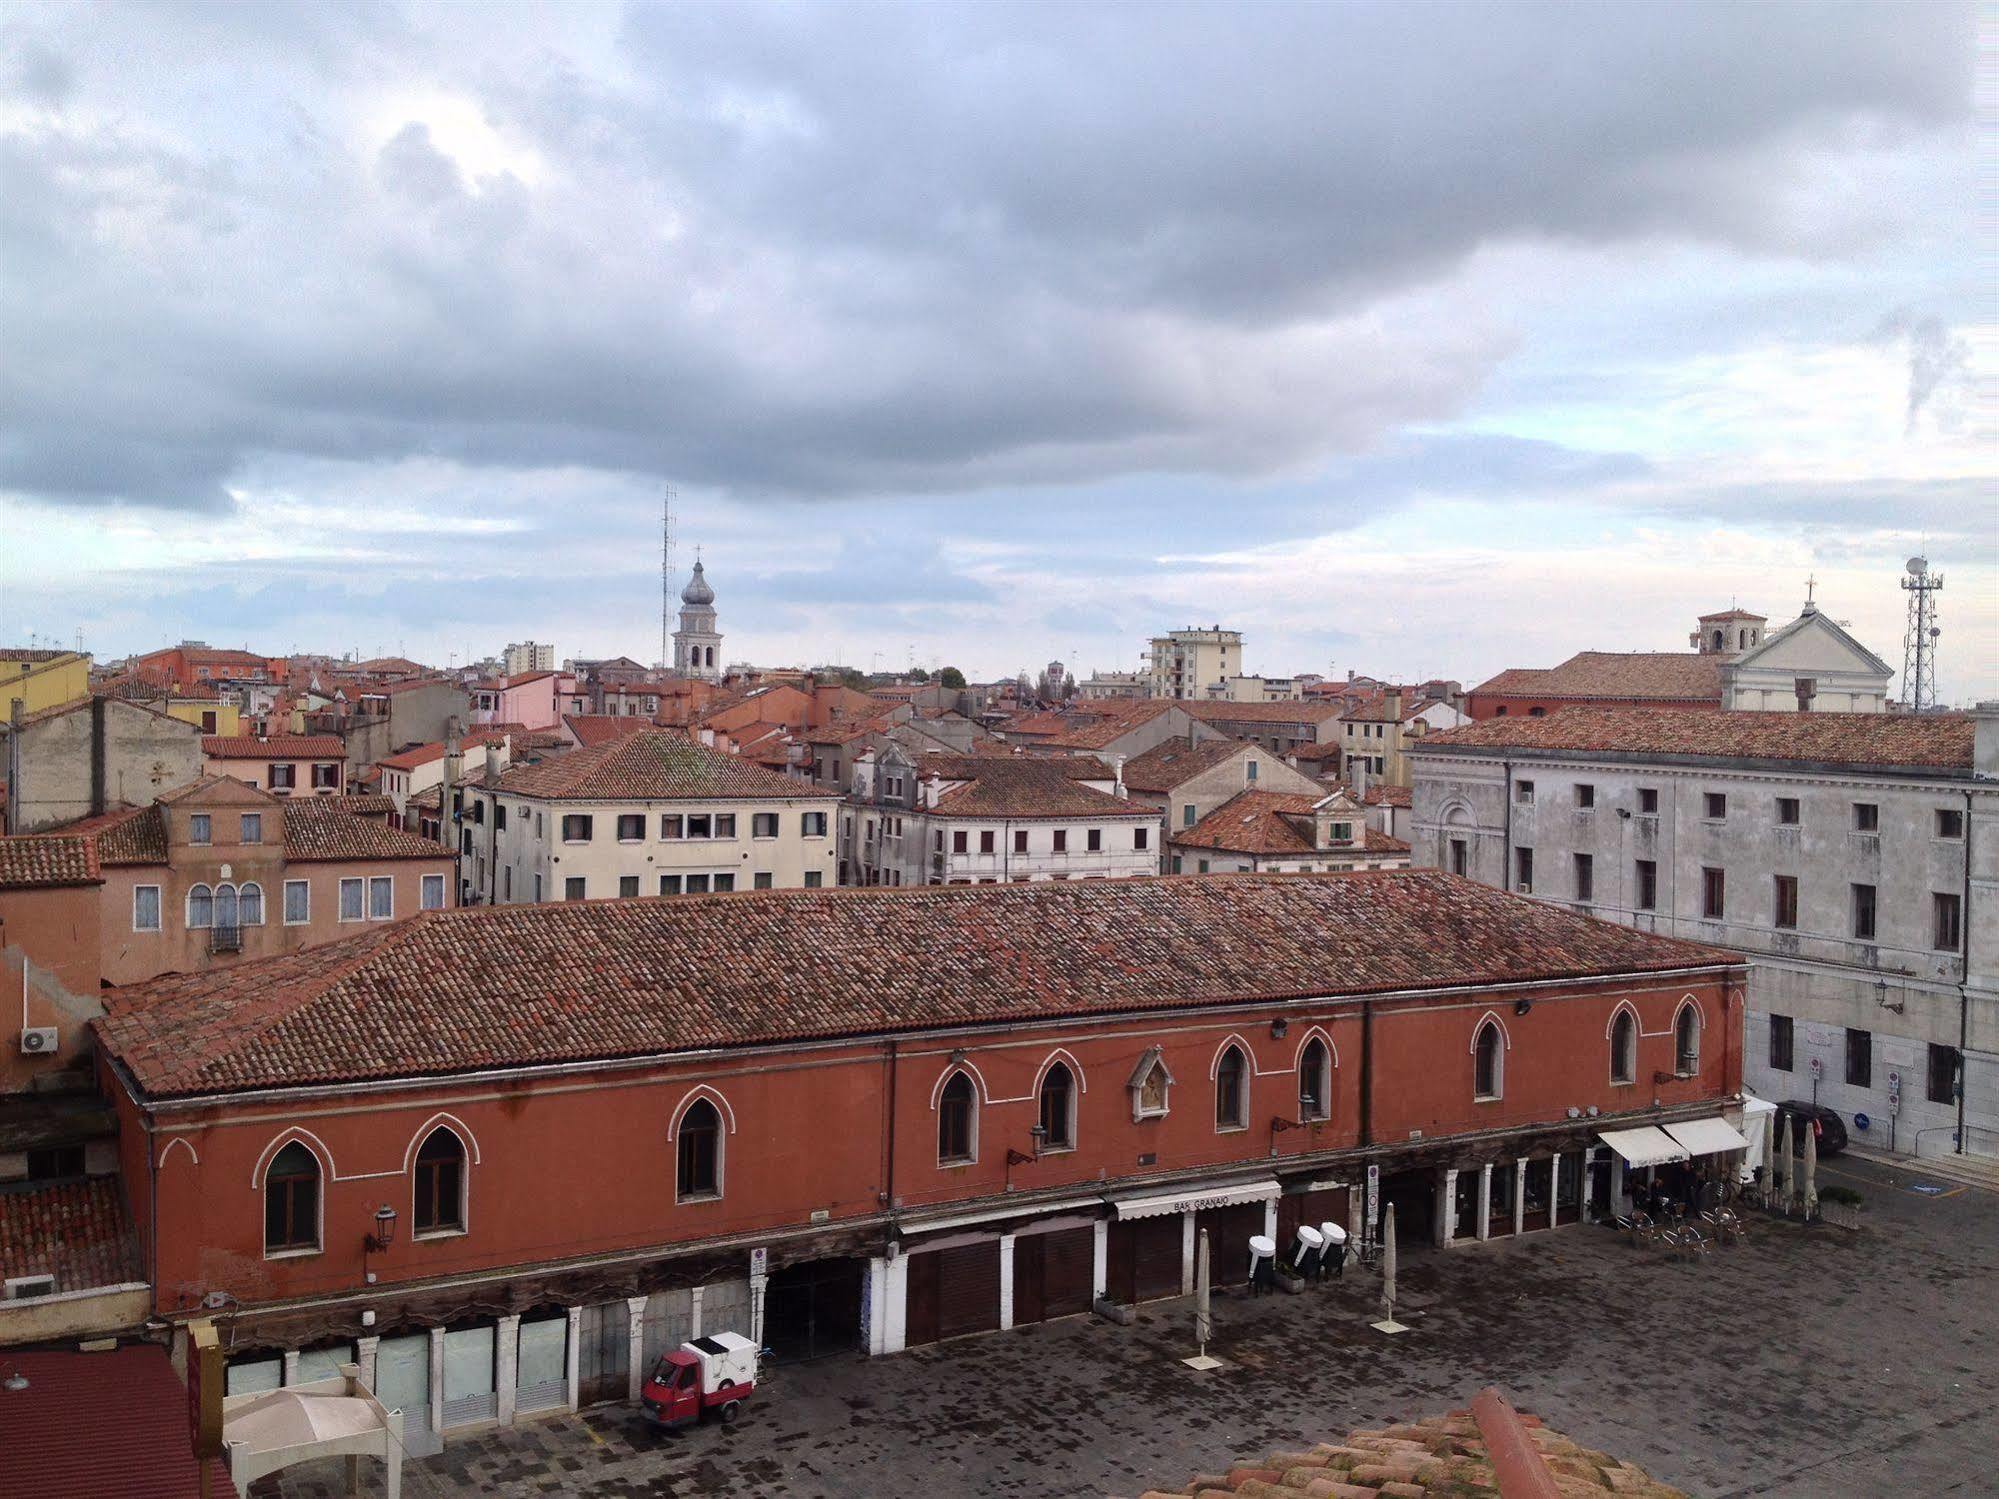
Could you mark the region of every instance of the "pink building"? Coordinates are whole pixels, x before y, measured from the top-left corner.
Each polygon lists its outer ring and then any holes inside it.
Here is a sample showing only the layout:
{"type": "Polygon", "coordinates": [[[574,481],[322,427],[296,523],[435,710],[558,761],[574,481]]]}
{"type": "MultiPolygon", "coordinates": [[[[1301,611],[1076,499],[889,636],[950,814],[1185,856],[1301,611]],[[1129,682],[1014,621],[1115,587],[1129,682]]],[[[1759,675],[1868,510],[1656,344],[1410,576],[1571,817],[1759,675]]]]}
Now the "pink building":
{"type": "Polygon", "coordinates": [[[529,672],[506,678],[480,682],[472,689],[473,719],[476,724],[518,724],[531,729],[557,728],[567,703],[561,677],[555,672],[529,672]]]}

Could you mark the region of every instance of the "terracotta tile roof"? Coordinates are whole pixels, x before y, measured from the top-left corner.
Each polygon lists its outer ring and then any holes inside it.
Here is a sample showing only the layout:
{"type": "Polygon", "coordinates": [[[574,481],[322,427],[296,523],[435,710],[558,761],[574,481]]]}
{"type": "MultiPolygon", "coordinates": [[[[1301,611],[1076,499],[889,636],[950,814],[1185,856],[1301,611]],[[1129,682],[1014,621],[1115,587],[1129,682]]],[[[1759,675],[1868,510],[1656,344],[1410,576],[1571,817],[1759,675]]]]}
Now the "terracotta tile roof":
{"type": "Polygon", "coordinates": [[[591,747],[579,747],[535,765],[514,769],[503,776],[499,787],[510,794],[557,800],[620,801],[791,797],[809,793],[797,781],[664,729],[650,729],[591,747]]]}
{"type": "Polygon", "coordinates": [[[1229,722],[1312,725],[1316,726],[1341,716],[1338,705],[1321,701],[1291,700],[1259,703],[1191,700],[1177,704],[1196,719],[1212,726],[1229,722]]]}
{"type": "Polygon", "coordinates": [[[249,737],[204,736],[201,742],[204,755],[213,759],[341,759],[345,753],[343,741],[334,735],[278,735],[262,740],[249,737]]]}
{"type": "Polygon", "coordinates": [[[385,794],[345,794],[314,799],[318,804],[335,807],[339,810],[359,816],[379,816],[393,813],[395,809],[393,798],[385,794]]]}
{"type": "Polygon", "coordinates": [[[0,1402],[0,1448],[8,1457],[0,1467],[0,1499],[238,1499],[224,1459],[208,1459],[208,1486],[201,1485],[201,1463],[191,1454],[188,1393],[161,1346],[137,1343],[94,1354],[50,1349],[9,1351],[4,1362],[26,1376],[29,1385],[0,1402]]]}
{"type": "Polygon", "coordinates": [[[1322,795],[1243,791],[1189,828],[1172,833],[1168,841],[1175,846],[1260,856],[1319,855],[1336,858],[1346,855],[1409,853],[1410,845],[1371,828],[1365,830],[1363,848],[1318,850],[1312,838],[1312,812],[1322,795]]]}
{"type": "Polygon", "coordinates": [[[1034,758],[963,757],[959,764],[976,768],[968,779],[943,792],[933,808],[938,813],[956,817],[1027,820],[1070,818],[1143,817],[1157,825],[1159,811],[1083,784],[1058,760],[1034,758]]]}
{"type": "Polygon", "coordinates": [[[117,1177],[96,1177],[82,1181],[35,1187],[0,1187],[0,1278],[45,1274],[55,1275],[58,1292],[129,1283],[142,1279],[136,1243],[117,1177]]]}
{"type": "Polygon", "coordinates": [[[1301,744],[1285,752],[1290,758],[1304,762],[1327,761],[1337,762],[1345,752],[1345,746],[1336,740],[1325,744],[1311,743],[1301,744]]]}
{"type": "Polygon", "coordinates": [[[651,726],[644,718],[626,715],[605,715],[571,714],[563,716],[563,722],[578,745],[588,747],[628,736],[651,726]]]}
{"type": "Polygon", "coordinates": [[[807,731],[804,742],[814,745],[844,745],[878,733],[885,733],[894,726],[894,720],[884,717],[855,720],[838,720],[822,728],[807,731]]]}
{"type": "Polygon", "coordinates": [[[301,953],[152,981],[111,992],[96,1034],[147,1093],[160,1096],[405,1076],[1091,1014],[1123,1013],[1310,995],[1351,994],[1741,963],[1736,955],[1623,927],[1431,869],[1348,875],[1240,875],[896,889],[809,890],[479,907],[427,912],[301,953]]]}
{"type": "Polygon", "coordinates": [[[6,647],[0,649],[0,660],[19,662],[29,664],[43,663],[74,654],[67,650],[6,647]]]}
{"type": "Polygon", "coordinates": [[[1072,780],[1115,780],[1115,771],[1101,757],[1093,755],[1026,756],[1002,747],[967,754],[931,752],[916,758],[916,774],[923,779],[935,774],[944,780],[971,780],[984,775],[1003,774],[1009,764],[1031,764],[1045,767],[1072,780]]]}
{"type": "Polygon", "coordinates": [[[1141,700],[1104,705],[1117,711],[1078,715],[1068,728],[1039,741],[1040,746],[1067,749],[1096,750],[1105,748],[1127,733],[1148,723],[1177,706],[1187,706],[1168,700],[1141,700]]]}
{"type": "Polygon", "coordinates": [[[1150,793],[1165,793],[1195,776],[1211,770],[1248,751],[1250,747],[1241,741],[1232,739],[1207,740],[1194,743],[1176,739],[1166,741],[1130,759],[1124,766],[1124,782],[1133,790],[1150,793]]]}
{"type": "Polygon", "coordinates": [[[376,819],[359,816],[328,804],[328,800],[294,798],[283,803],[284,850],[288,862],[450,858],[450,851],[442,845],[376,819]]]}
{"type": "MultiPolygon", "coordinates": [[[[1496,1449],[1493,1436],[1469,1410],[1353,1433],[1339,1441],[1273,1453],[1257,1461],[1235,1461],[1180,1488],[1147,1490],[1142,1499],[1197,1495],[1201,1499],[1235,1499],[1235,1495],[1254,1493],[1260,1499],[1374,1499],[1378,1495],[1410,1499],[1500,1499],[1500,1495],[1540,1491],[1512,1486],[1519,1467],[1496,1449]]],[[[1642,1469],[1581,1445],[1544,1427],[1536,1417],[1522,1414],[1513,1418],[1524,1429],[1522,1447],[1530,1447],[1564,1499],[1616,1495],[1640,1499],[1688,1499],[1684,1492],[1652,1480],[1642,1469]]]]}
{"type": "Polygon", "coordinates": [[[1727,610],[1714,613],[1704,614],[1698,617],[1698,621],[1702,623],[1739,619],[1760,622],[1765,622],[1768,617],[1738,608],[1732,608],[1727,610]]]}
{"type": "Polygon", "coordinates": [[[1584,651],[1556,667],[1544,669],[1520,668],[1506,670],[1472,690],[1475,695],[1578,699],[1648,699],[1685,702],[1720,702],[1722,656],[1691,653],[1647,652],[1623,653],[1584,651]]]}
{"type": "Polygon", "coordinates": [[[62,834],[36,834],[0,838],[0,889],[49,888],[98,884],[103,881],[93,838],[62,834]]]}
{"type": "Polygon", "coordinates": [[[1407,722],[1436,704],[1434,699],[1413,699],[1405,696],[1401,709],[1392,709],[1386,697],[1371,699],[1340,715],[1341,721],[1352,722],[1407,722]]]}
{"type": "Polygon", "coordinates": [[[446,746],[439,741],[415,746],[383,758],[376,763],[378,767],[402,770],[414,770],[428,764],[442,760],[446,752],[446,746]]]}
{"type": "Polygon", "coordinates": [[[1965,714],[1805,713],[1576,707],[1539,718],[1513,716],[1490,719],[1420,739],[1409,750],[1416,754],[1493,750],[1620,754],[1624,756],[1718,758],[1971,772],[1976,722],[1965,714]]]}
{"type": "Polygon", "coordinates": [[[1413,806],[1412,787],[1390,785],[1376,783],[1368,787],[1362,798],[1364,804],[1372,806],[1384,805],[1397,808],[1409,808],[1413,806]]]}
{"type": "Polygon", "coordinates": [[[128,865],[165,863],[167,856],[167,843],[164,820],[155,804],[144,808],[131,808],[104,818],[94,837],[101,864],[107,867],[128,865]]]}

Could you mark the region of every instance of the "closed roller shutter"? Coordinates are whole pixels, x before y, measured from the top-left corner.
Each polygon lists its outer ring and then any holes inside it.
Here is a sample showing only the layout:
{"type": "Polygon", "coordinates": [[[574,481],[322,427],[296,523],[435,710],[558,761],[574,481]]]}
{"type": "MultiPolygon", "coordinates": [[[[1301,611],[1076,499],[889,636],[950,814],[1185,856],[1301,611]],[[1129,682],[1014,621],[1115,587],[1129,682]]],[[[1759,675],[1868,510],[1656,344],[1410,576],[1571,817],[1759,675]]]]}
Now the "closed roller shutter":
{"type": "Polygon", "coordinates": [[[442,1449],[430,1428],[430,1336],[425,1333],[383,1338],[377,1348],[375,1394],[385,1407],[402,1410],[404,1450],[411,1456],[429,1456],[442,1449]]]}
{"type": "Polygon", "coordinates": [[[497,1417],[495,1373],[496,1327],[489,1325],[447,1330],[444,1342],[444,1387],[443,1426],[447,1430],[497,1417]]]}
{"type": "Polygon", "coordinates": [[[1014,1320],[1017,1325],[1086,1312],[1091,1309],[1094,1265],[1094,1230],[1086,1227],[1018,1237],[1014,1246],[1014,1320]]]}
{"type": "Polygon", "coordinates": [[[1301,1224],[1318,1228],[1323,1222],[1332,1222],[1344,1228],[1347,1224],[1349,1189],[1343,1187],[1285,1194],[1278,1200],[1278,1237],[1280,1254],[1287,1254],[1301,1224]]]}
{"type": "Polygon", "coordinates": [[[1206,1230],[1209,1238],[1211,1284],[1217,1287],[1248,1284],[1249,1240],[1264,1231],[1265,1211],[1261,1202],[1201,1210],[1196,1215],[1196,1234],[1206,1230]]]}
{"type": "Polygon", "coordinates": [[[568,1405],[567,1366],[568,1323],[566,1315],[521,1321],[518,1325],[515,1407],[517,1413],[526,1414],[564,1408],[568,1405]]]}
{"type": "Polygon", "coordinates": [[[913,1345],[971,1333],[994,1330],[999,1326],[999,1246],[996,1240],[915,1254],[909,1260],[906,1341],[913,1345]]]}
{"type": "Polygon", "coordinates": [[[1182,1218],[1178,1213],[1158,1216],[1114,1223],[1109,1229],[1110,1289],[1114,1298],[1128,1304],[1182,1295],[1183,1233],[1182,1218]]]}

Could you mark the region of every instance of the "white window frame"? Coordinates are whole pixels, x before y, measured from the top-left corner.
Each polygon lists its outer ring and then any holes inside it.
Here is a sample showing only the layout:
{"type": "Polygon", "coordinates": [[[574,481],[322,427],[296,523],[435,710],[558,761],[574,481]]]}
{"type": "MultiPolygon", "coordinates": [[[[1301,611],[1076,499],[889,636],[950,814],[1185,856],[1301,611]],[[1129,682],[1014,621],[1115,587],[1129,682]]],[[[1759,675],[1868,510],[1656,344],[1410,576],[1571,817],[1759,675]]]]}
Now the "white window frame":
{"type": "Polygon", "coordinates": [[[162,888],[156,884],[135,886],[133,890],[132,926],[133,932],[159,932],[162,928],[163,915],[162,888]],[[140,897],[147,892],[152,893],[153,919],[151,925],[143,925],[140,920],[140,897]]]}
{"type": "Polygon", "coordinates": [[[366,879],[359,877],[342,877],[339,882],[339,900],[337,918],[340,923],[361,923],[367,919],[367,902],[366,879]],[[351,887],[358,892],[355,916],[348,916],[347,892],[351,887]]]}
{"type": "Polygon", "coordinates": [[[445,877],[442,873],[420,875],[420,910],[444,910],[446,892],[445,877]],[[434,883],[436,898],[434,903],[429,895],[434,883]]]}
{"type": "Polygon", "coordinates": [[[246,846],[261,846],[263,842],[263,817],[261,812],[239,813],[239,841],[246,846]],[[257,837],[253,838],[247,836],[248,828],[244,825],[255,821],[257,837]]]}
{"type": "Polygon", "coordinates": [[[212,846],[213,833],[212,824],[212,815],[207,813],[191,813],[189,819],[189,843],[194,846],[212,846]],[[204,835],[196,838],[197,829],[204,835]]]}
{"type": "Polygon", "coordinates": [[[285,879],[282,886],[281,920],[284,926],[296,926],[309,925],[311,918],[311,882],[303,879],[285,879]],[[295,919],[291,913],[291,893],[295,888],[303,893],[303,914],[295,919]]]}
{"type": "Polygon", "coordinates": [[[190,886],[184,899],[184,925],[187,930],[209,930],[213,928],[214,914],[214,888],[201,881],[190,886]],[[198,890],[208,897],[208,919],[199,923],[194,922],[192,912],[192,897],[198,890]]]}
{"type": "Polygon", "coordinates": [[[389,921],[394,919],[394,883],[393,876],[370,876],[367,881],[368,921],[389,921]],[[387,911],[381,915],[376,914],[375,894],[378,887],[386,887],[388,891],[387,911]]]}
{"type": "Polygon", "coordinates": [[[260,881],[247,881],[237,886],[238,927],[265,926],[265,897],[260,881]],[[242,914],[244,907],[243,891],[254,890],[256,894],[257,921],[253,922],[244,919],[242,914]]]}

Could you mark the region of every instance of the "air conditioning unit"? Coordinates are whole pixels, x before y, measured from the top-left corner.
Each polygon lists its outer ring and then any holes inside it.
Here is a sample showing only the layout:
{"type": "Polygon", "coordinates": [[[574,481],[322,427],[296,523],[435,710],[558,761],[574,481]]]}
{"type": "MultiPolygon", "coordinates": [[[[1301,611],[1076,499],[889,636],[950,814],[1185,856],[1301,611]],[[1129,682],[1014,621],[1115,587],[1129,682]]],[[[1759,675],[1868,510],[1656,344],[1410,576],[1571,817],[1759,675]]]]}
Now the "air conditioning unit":
{"type": "Polygon", "coordinates": [[[57,1026],[26,1028],[21,1032],[20,1045],[23,1055],[48,1055],[56,1052],[59,1044],[59,1034],[57,1026]]]}

